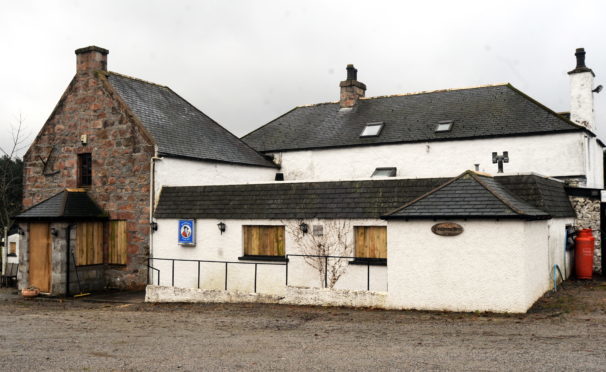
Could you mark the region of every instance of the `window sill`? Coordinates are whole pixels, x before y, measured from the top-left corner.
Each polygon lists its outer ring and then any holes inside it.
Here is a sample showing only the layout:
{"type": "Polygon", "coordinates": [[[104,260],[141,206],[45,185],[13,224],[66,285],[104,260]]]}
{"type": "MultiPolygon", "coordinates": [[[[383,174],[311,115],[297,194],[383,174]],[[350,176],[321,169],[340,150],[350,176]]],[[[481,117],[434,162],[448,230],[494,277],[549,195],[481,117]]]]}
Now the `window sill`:
{"type": "Polygon", "coordinates": [[[274,256],[252,255],[245,255],[237,258],[239,259],[237,260],[248,261],[263,261],[282,262],[288,262],[288,259],[284,256],[274,256]]]}
{"type": "Polygon", "coordinates": [[[379,258],[356,258],[352,261],[349,261],[349,264],[354,265],[362,265],[381,266],[387,266],[387,259],[379,258]]]}

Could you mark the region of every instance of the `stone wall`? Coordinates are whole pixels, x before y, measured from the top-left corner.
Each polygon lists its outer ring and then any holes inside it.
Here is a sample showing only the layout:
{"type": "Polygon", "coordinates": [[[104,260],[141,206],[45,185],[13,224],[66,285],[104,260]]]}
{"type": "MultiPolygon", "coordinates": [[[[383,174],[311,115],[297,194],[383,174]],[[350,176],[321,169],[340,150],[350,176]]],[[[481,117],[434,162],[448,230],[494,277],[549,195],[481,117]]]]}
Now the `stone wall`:
{"type": "Polygon", "coordinates": [[[588,228],[593,230],[593,236],[595,237],[594,256],[594,266],[593,268],[594,272],[601,272],[601,242],[600,219],[600,200],[593,198],[572,196],[570,199],[572,205],[577,215],[576,222],[577,227],[583,229],[588,228]]]}
{"type": "Polygon", "coordinates": [[[24,180],[23,207],[27,208],[56,194],[65,189],[78,187],[78,154],[92,153],[92,184],[88,189],[89,194],[109,215],[110,219],[126,220],[128,231],[128,262],[126,266],[107,266],[105,270],[109,286],[121,288],[143,288],[146,283],[146,264],[149,248],[149,217],[150,159],[154,153],[154,145],[145,131],[129,113],[126,107],[110,86],[103,71],[80,71],[76,75],[28,151],[24,157],[24,180]],[[81,141],[81,135],[86,135],[86,144],[81,141]]]}

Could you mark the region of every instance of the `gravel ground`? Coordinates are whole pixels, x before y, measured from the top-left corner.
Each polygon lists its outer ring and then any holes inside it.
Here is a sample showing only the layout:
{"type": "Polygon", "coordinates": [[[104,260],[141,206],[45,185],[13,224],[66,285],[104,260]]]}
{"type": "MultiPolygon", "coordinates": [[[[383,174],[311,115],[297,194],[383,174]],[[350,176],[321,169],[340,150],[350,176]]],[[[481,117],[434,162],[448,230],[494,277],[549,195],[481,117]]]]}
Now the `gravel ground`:
{"type": "Polygon", "coordinates": [[[128,304],[89,302],[81,300],[24,300],[0,291],[0,369],[9,371],[34,370],[316,370],[531,370],[606,370],[606,283],[602,281],[569,283],[558,294],[546,296],[526,315],[471,314],[403,311],[354,310],[350,309],[261,305],[128,304]]]}

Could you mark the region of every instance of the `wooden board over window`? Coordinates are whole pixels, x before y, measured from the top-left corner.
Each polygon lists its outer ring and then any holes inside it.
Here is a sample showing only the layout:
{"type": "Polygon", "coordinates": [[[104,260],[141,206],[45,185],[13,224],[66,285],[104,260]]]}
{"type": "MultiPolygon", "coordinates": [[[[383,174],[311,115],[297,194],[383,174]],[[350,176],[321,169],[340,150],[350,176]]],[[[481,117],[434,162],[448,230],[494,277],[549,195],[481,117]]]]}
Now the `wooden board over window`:
{"type": "Polygon", "coordinates": [[[243,226],[244,255],[257,256],[285,256],[285,226],[243,226]]]}
{"type": "Polygon", "coordinates": [[[16,255],[16,242],[10,242],[9,245],[9,249],[8,254],[16,255]]]}
{"type": "Polygon", "coordinates": [[[109,221],[109,238],[108,247],[109,245],[108,260],[108,264],[114,264],[127,265],[127,222],[122,220],[118,221],[109,221]]]}
{"type": "Polygon", "coordinates": [[[82,265],[103,264],[103,222],[80,222],[77,224],[76,259],[76,265],[82,265]]]}
{"type": "Polygon", "coordinates": [[[387,259],[387,231],[385,226],[354,226],[355,236],[355,256],[362,258],[376,258],[387,259]]]}

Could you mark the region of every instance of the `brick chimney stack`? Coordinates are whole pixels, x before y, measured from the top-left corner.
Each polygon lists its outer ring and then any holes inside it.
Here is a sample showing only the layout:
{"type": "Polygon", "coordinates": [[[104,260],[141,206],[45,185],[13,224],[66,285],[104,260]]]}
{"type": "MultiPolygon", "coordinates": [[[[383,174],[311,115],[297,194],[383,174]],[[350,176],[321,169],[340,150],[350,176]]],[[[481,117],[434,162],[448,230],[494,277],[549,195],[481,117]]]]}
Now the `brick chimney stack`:
{"type": "Polygon", "coordinates": [[[108,50],[95,46],[89,46],[75,50],[75,54],[77,55],[77,74],[95,71],[107,71],[107,55],[109,52],[108,50]]]}
{"type": "Polygon", "coordinates": [[[365,96],[366,85],[358,81],[357,80],[357,71],[352,64],[347,64],[347,80],[340,82],[340,108],[351,108],[355,106],[360,98],[365,96]]]}
{"type": "Polygon", "coordinates": [[[575,53],[576,59],[576,67],[568,73],[570,77],[570,92],[571,96],[570,117],[571,121],[586,127],[591,130],[595,130],[595,122],[593,90],[594,79],[595,75],[592,70],[585,65],[585,57],[586,53],[584,48],[578,48],[575,53]]]}

